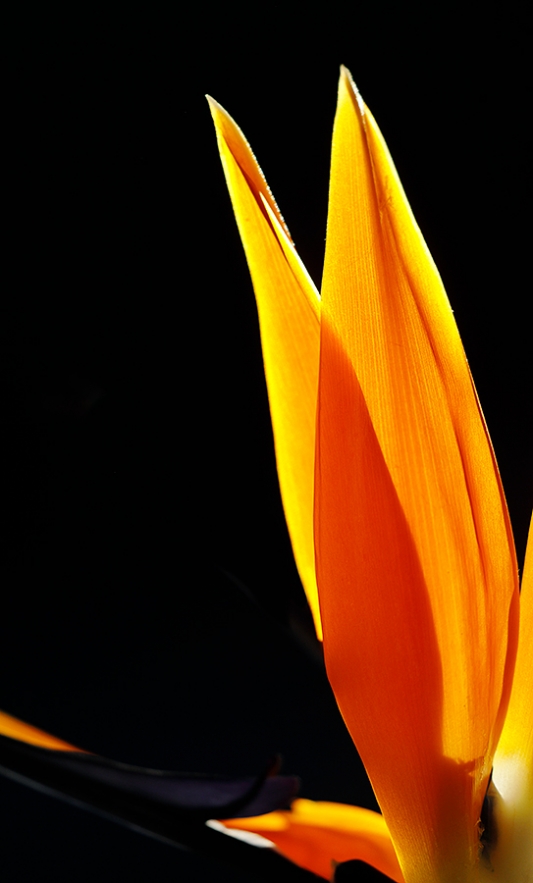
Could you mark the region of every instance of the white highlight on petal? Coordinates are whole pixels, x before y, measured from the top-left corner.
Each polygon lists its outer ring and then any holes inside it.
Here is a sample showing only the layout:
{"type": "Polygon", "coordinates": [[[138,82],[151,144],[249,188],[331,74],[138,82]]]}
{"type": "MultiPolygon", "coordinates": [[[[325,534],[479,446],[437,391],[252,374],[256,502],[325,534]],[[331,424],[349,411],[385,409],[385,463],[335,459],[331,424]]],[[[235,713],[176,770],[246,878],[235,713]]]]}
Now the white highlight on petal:
{"type": "Polygon", "coordinates": [[[272,848],[276,845],[271,841],[262,836],[255,833],[236,829],[228,829],[220,822],[216,820],[209,820],[205,822],[206,826],[239,840],[243,841],[255,847],[268,848],[272,848]]]}
{"type": "Polygon", "coordinates": [[[520,755],[505,757],[498,757],[493,770],[493,785],[497,793],[496,819],[497,823],[496,841],[490,857],[492,865],[491,883],[533,883],[533,795],[531,787],[531,772],[520,755]]]}

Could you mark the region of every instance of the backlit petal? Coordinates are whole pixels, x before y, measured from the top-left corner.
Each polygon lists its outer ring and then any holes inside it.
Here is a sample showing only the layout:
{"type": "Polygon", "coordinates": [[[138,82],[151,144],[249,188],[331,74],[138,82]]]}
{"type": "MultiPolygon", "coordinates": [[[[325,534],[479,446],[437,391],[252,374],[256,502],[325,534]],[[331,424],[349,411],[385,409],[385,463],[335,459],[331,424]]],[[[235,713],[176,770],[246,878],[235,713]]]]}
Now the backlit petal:
{"type": "Polygon", "coordinates": [[[75,747],[10,715],[0,711],[0,735],[6,736],[26,743],[32,745],[53,750],[81,752],[81,749],[75,747]]]}
{"type": "Polygon", "coordinates": [[[322,638],[315,575],[313,533],[313,498],[315,427],[319,353],[319,296],[296,252],[261,171],[242,133],[228,114],[213,100],[209,99],[226,179],[249,267],[256,297],[260,323],[263,355],[272,421],[281,494],[297,567],[313,614],[317,635],[322,638]]]}
{"type": "Polygon", "coordinates": [[[520,620],[519,643],[513,686],[507,715],[494,761],[494,785],[499,793],[501,802],[496,805],[498,832],[493,862],[497,868],[501,864],[510,878],[522,881],[533,880],[533,519],[530,529],[520,596],[520,620]]]}
{"type": "Polygon", "coordinates": [[[399,883],[403,880],[386,824],[382,816],[370,810],[347,805],[298,799],[294,801],[290,811],[278,811],[253,818],[222,821],[225,826],[259,834],[274,842],[279,852],[297,864],[329,880],[336,863],[357,859],[367,862],[399,883]]]}
{"type": "Polygon", "coordinates": [[[328,675],[341,710],[373,784],[408,882],[468,880],[478,852],[477,822],[509,695],[517,636],[517,592],[514,550],[508,517],[494,458],[454,319],[439,276],[414,219],[380,132],[346,72],[342,72],[334,132],[326,256],[322,296],[315,518],[317,570],[328,675]]]}

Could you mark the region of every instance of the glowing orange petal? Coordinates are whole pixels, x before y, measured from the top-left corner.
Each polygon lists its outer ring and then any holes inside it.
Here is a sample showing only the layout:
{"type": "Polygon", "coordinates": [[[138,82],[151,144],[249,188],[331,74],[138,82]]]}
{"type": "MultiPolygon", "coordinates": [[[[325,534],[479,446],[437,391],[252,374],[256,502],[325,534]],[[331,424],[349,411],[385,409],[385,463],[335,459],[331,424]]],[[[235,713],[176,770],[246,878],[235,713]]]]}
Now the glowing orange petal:
{"type": "Polygon", "coordinates": [[[281,494],[297,567],[313,614],[317,635],[322,638],[315,574],[313,535],[313,487],[316,404],[318,381],[319,341],[319,296],[296,252],[261,171],[241,131],[227,113],[213,100],[209,99],[225,174],[253,283],[259,314],[263,354],[272,421],[281,494]]]}
{"type": "Polygon", "coordinates": [[[501,801],[497,806],[498,834],[493,862],[505,868],[509,879],[524,880],[533,879],[533,518],[529,534],[520,598],[520,622],[518,654],[509,708],[494,761],[494,784],[500,795],[501,801]]]}
{"type": "Polygon", "coordinates": [[[358,95],[347,71],[342,72],[334,132],[326,256],[322,296],[315,515],[317,570],[328,675],[341,710],[370,777],[408,881],[467,880],[477,859],[477,822],[509,695],[517,634],[517,595],[515,555],[507,512],[492,451],[453,316],[439,276],[415,222],[379,130],[358,95]]]}
{"type": "Polygon", "coordinates": [[[0,735],[6,736],[26,743],[32,745],[53,750],[70,751],[80,752],[82,750],[63,741],[20,720],[5,713],[0,710],[0,735]]]}
{"type": "Polygon", "coordinates": [[[252,818],[223,820],[225,826],[260,834],[275,844],[279,852],[295,863],[330,881],[335,864],[354,859],[360,859],[370,864],[396,881],[402,883],[403,879],[386,824],[382,816],[370,810],[347,805],[298,799],[293,803],[290,811],[278,811],[252,818]]]}

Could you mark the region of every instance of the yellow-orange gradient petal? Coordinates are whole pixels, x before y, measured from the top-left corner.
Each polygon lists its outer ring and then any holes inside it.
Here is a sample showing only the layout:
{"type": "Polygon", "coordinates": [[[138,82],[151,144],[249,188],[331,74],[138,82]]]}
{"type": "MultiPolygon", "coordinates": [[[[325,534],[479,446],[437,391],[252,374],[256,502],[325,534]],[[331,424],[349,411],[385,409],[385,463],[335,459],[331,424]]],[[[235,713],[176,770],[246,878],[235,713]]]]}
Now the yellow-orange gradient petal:
{"type": "Polygon", "coordinates": [[[491,861],[497,869],[503,867],[508,875],[501,880],[533,881],[533,518],[530,528],[520,596],[520,624],[518,653],[509,708],[494,761],[493,781],[499,795],[496,799],[495,813],[497,817],[498,835],[491,861]]]}
{"type": "Polygon", "coordinates": [[[259,834],[274,842],[279,852],[295,863],[330,881],[336,863],[357,859],[367,862],[398,883],[402,883],[403,879],[385,821],[382,816],[370,810],[352,806],[328,802],[316,802],[299,798],[293,803],[290,811],[278,811],[257,817],[222,821],[225,826],[259,834]]]}
{"type": "Polygon", "coordinates": [[[510,691],[517,636],[517,589],[515,556],[508,516],[492,451],[453,316],[439,276],[411,212],[383,138],[346,72],[342,71],[334,132],[326,254],[322,297],[315,506],[315,537],[325,653],[329,678],[341,710],[367,770],[393,838],[405,878],[410,882],[470,880],[477,857],[477,822],[510,691]]]}
{"type": "Polygon", "coordinates": [[[313,533],[313,498],[315,427],[319,353],[319,295],[296,252],[262,173],[241,131],[227,113],[213,99],[208,99],[215,124],[219,148],[226,179],[252,279],[259,313],[263,355],[272,421],[281,494],[297,567],[313,614],[317,635],[322,638],[315,575],[313,533]]]}
{"type": "Polygon", "coordinates": [[[0,711],[0,735],[4,736],[36,746],[53,750],[70,751],[81,752],[81,749],[75,747],[10,715],[0,711]]]}

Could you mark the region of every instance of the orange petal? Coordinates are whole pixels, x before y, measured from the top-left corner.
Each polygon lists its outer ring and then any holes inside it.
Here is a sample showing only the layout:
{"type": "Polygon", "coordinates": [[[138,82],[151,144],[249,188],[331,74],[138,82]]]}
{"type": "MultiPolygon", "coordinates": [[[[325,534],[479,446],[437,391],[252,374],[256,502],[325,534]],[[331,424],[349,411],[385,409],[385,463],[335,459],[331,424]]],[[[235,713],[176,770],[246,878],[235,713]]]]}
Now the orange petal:
{"type": "Polygon", "coordinates": [[[529,534],[520,598],[520,623],[518,652],[509,708],[494,761],[493,782],[502,800],[495,805],[498,833],[494,854],[491,859],[497,869],[501,865],[507,873],[506,879],[526,880],[533,879],[533,518],[529,534]]]}
{"type": "Polygon", "coordinates": [[[53,750],[70,751],[80,752],[82,750],[75,747],[10,715],[0,711],[0,735],[21,741],[36,746],[53,750]]]}
{"type": "Polygon", "coordinates": [[[515,558],[509,521],[496,465],[454,319],[439,276],[412,215],[381,134],[346,71],[342,71],[334,132],[327,241],[321,316],[321,352],[318,408],[315,519],[317,570],[328,675],[341,710],[370,777],[408,881],[467,879],[478,856],[477,822],[509,695],[517,636],[517,591],[515,558]]]}
{"type": "Polygon", "coordinates": [[[319,295],[297,254],[261,171],[241,131],[227,113],[213,99],[208,99],[215,124],[219,148],[228,187],[252,278],[259,314],[263,354],[272,421],[281,494],[297,567],[313,614],[317,635],[322,638],[315,574],[313,534],[313,496],[315,429],[319,352],[319,295]]]}
{"type": "Polygon", "coordinates": [[[330,881],[335,864],[355,859],[360,859],[370,864],[399,883],[403,883],[403,879],[386,824],[382,816],[370,810],[347,805],[298,799],[294,801],[290,811],[278,811],[252,818],[226,820],[222,822],[226,827],[248,831],[262,835],[274,843],[281,854],[295,863],[330,881]]]}

